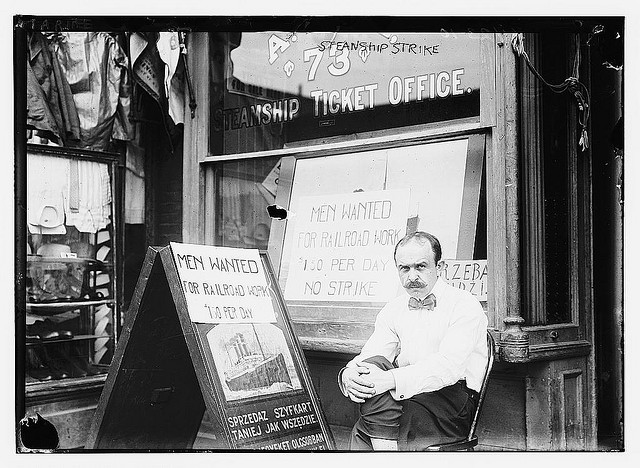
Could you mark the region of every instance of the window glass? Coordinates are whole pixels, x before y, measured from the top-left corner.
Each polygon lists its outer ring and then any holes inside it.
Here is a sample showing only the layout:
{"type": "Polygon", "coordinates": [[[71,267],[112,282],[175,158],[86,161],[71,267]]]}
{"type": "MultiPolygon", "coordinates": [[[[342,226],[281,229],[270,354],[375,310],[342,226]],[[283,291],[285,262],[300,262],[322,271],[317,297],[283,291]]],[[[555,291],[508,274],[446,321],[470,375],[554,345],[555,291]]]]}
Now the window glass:
{"type": "MultiPolygon", "coordinates": [[[[568,323],[572,321],[573,301],[577,299],[573,294],[577,278],[573,273],[578,271],[577,214],[577,158],[585,154],[579,154],[578,137],[575,120],[576,106],[573,96],[569,93],[557,93],[542,84],[525,65],[520,64],[520,109],[523,125],[522,140],[523,214],[523,262],[525,278],[523,292],[528,312],[528,322],[533,325],[568,323]]],[[[574,73],[572,69],[575,56],[575,35],[561,33],[525,34],[525,48],[531,56],[532,64],[546,81],[553,84],[561,83],[574,73]]]]}
{"type": "Polygon", "coordinates": [[[218,217],[216,225],[216,245],[233,247],[267,249],[271,226],[271,219],[266,210],[267,206],[275,203],[277,188],[279,180],[280,158],[276,157],[233,161],[221,163],[217,172],[218,202],[218,217]]]}
{"type": "Polygon", "coordinates": [[[477,247],[476,231],[486,231],[485,211],[480,209],[484,154],[480,151],[470,151],[469,139],[465,139],[413,146],[298,160],[295,169],[279,278],[286,299],[296,315],[295,306],[305,307],[310,304],[331,303],[331,307],[354,303],[361,307],[379,310],[380,306],[401,292],[393,257],[394,245],[409,231],[422,230],[433,233],[441,241],[446,267],[444,274],[446,280],[471,291],[486,302],[486,246],[477,247]]]}
{"type": "Polygon", "coordinates": [[[214,57],[224,57],[211,66],[211,130],[210,153],[215,155],[280,149],[301,141],[390,128],[472,117],[479,118],[480,98],[480,34],[399,33],[395,34],[371,33],[330,33],[243,32],[215,35],[211,44],[214,57]]]}
{"type": "MultiPolygon", "coordinates": [[[[547,277],[547,323],[571,322],[570,286],[572,266],[571,255],[571,234],[570,218],[572,185],[569,176],[571,156],[568,144],[569,113],[572,112],[569,94],[558,95],[543,86],[541,95],[543,112],[541,133],[548,136],[542,139],[545,218],[545,273],[547,277]]],[[[560,83],[569,75],[568,65],[567,35],[557,42],[553,38],[545,35],[542,45],[548,49],[553,47],[554,54],[543,53],[542,72],[554,83],[560,83]],[[559,43],[566,44],[559,50],[555,45],[559,43]]]]}
{"type": "Polygon", "coordinates": [[[217,208],[217,245],[269,249],[290,314],[303,341],[316,335],[315,329],[306,322],[322,320],[331,323],[350,324],[347,329],[328,326],[325,337],[329,339],[365,340],[371,332],[368,326],[383,305],[402,291],[393,259],[394,244],[407,232],[423,229],[436,235],[441,241],[445,263],[442,278],[453,285],[470,291],[486,306],[488,294],[487,240],[484,135],[474,135],[466,138],[410,146],[289,160],[282,165],[279,157],[248,159],[215,163],[220,202],[217,208]],[[288,210],[286,220],[271,220],[265,208],[276,201],[288,210]]]}
{"type": "Polygon", "coordinates": [[[26,285],[26,384],[89,376],[107,372],[114,352],[114,324],[115,296],[112,176],[109,165],[100,162],[30,152],[27,157],[27,258],[26,285]]]}

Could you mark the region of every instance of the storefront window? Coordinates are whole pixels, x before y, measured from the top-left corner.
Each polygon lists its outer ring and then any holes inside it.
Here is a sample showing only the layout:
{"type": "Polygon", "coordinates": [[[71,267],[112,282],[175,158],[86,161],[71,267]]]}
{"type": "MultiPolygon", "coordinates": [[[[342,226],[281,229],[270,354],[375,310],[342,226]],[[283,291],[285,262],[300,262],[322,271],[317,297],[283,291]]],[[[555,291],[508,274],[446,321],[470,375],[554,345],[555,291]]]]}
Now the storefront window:
{"type": "Polygon", "coordinates": [[[113,210],[114,199],[112,173],[109,164],[84,158],[80,159],[33,150],[27,156],[27,224],[26,312],[26,383],[30,384],[106,373],[114,352],[116,303],[113,210]]]}
{"type": "Polygon", "coordinates": [[[440,239],[446,264],[443,274],[446,281],[470,291],[487,304],[486,210],[482,204],[484,152],[483,136],[411,146],[298,160],[295,167],[279,275],[279,280],[293,316],[324,317],[330,320],[370,320],[387,301],[401,293],[393,257],[394,246],[406,233],[421,230],[433,233],[440,239]]]}
{"type": "Polygon", "coordinates": [[[271,219],[267,212],[266,207],[275,203],[277,188],[279,180],[280,158],[274,157],[225,162],[219,165],[217,182],[218,192],[218,217],[216,225],[216,245],[233,247],[267,249],[271,226],[271,219]]]}
{"type": "Polygon", "coordinates": [[[484,136],[474,136],[450,141],[297,160],[294,167],[290,194],[286,221],[271,220],[265,207],[275,203],[281,171],[281,159],[277,157],[249,159],[218,163],[217,168],[218,206],[217,245],[264,249],[268,247],[272,223],[286,223],[285,237],[274,241],[283,245],[278,279],[289,304],[316,302],[355,302],[376,308],[398,294],[399,288],[393,263],[393,249],[400,238],[410,231],[423,230],[433,233],[441,240],[444,259],[448,261],[444,279],[476,294],[481,301],[487,302],[486,221],[484,159],[484,136]]]}
{"type": "Polygon", "coordinates": [[[211,67],[210,154],[215,155],[282,149],[297,142],[377,130],[469,118],[479,120],[480,110],[480,34],[396,33],[330,33],[244,32],[212,35],[211,47],[214,62],[211,67]]]}
{"type": "Polygon", "coordinates": [[[442,277],[450,284],[471,291],[487,308],[488,290],[485,149],[485,136],[478,134],[446,141],[439,141],[407,146],[314,157],[271,157],[218,162],[214,167],[218,192],[216,245],[268,249],[297,332],[304,344],[321,332],[323,339],[334,339],[339,343],[355,343],[367,337],[376,314],[384,304],[401,292],[393,257],[394,245],[408,232],[423,230],[433,233],[440,239],[446,264],[442,277]],[[271,219],[266,208],[277,200],[287,212],[285,220],[271,219]],[[326,323],[326,327],[307,326],[309,322],[326,323]]]}
{"type": "Polygon", "coordinates": [[[444,134],[450,124],[480,125],[481,94],[489,89],[481,89],[481,34],[302,33],[264,32],[258,33],[219,33],[210,35],[210,109],[209,156],[241,155],[239,160],[211,159],[206,178],[216,185],[214,235],[209,239],[217,245],[268,249],[298,335],[305,346],[315,349],[352,350],[371,333],[371,326],[379,309],[401,291],[393,259],[394,246],[406,233],[421,229],[433,233],[441,240],[446,264],[444,279],[455,286],[471,291],[487,308],[488,290],[485,134],[477,134],[364,148],[354,141],[349,150],[334,148],[332,142],[388,135],[410,127],[417,132],[438,128],[444,134]],[[271,220],[265,207],[275,203],[287,210],[286,220],[271,220]],[[267,157],[247,157],[246,153],[271,152],[267,157]]]}

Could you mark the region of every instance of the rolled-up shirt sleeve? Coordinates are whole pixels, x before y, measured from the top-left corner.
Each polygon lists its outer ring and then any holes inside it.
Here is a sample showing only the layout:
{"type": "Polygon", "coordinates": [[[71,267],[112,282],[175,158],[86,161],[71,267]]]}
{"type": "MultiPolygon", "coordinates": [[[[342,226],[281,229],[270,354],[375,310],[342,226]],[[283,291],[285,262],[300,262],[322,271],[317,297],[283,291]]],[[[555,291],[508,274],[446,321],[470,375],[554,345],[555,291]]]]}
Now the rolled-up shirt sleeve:
{"type": "Polygon", "coordinates": [[[415,363],[391,370],[396,384],[395,389],[391,390],[391,396],[397,400],[407,399],[419,393],[435,391],[455,383],[463,377],[465,370],[465,364],[475,347],[480,335],[485,336],[487,327],[487,318],[479,302],[472,300],[461,300],[454,308],[449,326],[441,342],[437,352],[415,363]]]}

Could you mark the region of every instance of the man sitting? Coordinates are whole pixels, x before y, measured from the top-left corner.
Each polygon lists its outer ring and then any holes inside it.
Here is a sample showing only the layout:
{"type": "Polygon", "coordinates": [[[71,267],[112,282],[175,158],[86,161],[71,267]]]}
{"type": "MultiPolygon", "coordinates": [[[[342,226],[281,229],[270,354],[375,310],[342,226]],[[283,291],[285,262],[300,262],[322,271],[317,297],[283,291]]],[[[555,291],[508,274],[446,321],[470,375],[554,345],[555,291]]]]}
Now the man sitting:
{"type": "Polygon", "coordinates": [[[438,276],[444,265],[440,243],[436,237],[426,232],[419,231],[403,237],[395,247],[394,257],[399,276],[406,293],[389,302],[377,315],[374,331],[358,355],[339,372],[338,381],[343,394],[360,405],[360,416],[352,431],[351,450],[423,450],[430,445],[464,439],[468,434],[476,406],[487,359],[487,318],[479,301],[470,293],[449,285],[438,276]]]}

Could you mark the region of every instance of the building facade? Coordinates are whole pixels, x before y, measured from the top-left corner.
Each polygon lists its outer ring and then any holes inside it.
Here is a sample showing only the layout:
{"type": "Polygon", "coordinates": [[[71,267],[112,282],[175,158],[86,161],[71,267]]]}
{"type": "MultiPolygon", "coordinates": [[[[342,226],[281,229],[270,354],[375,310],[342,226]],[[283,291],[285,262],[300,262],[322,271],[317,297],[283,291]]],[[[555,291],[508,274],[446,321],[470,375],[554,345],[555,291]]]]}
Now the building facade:
{"type": "MultiPolygon", "coordinates": [[[[622,146],[621,142],[622,90],[622,20],[611,17],[585,20],[533,20],[525,26],[495,27],[418,28],[410,33],[379,33],[373,18],[353,30],[311,21],[303,26],[290,19],[268,23],[261,31],[242,30],[241,20],[233,32],[198,26],[184,36],[183,134],[156,139],[171,108],[144,113],[143,126],[145,215],[141,223],[124,223],[122,314],[146,245],[166,245],[169,241],[267,250],[269,254],[328,421],[339,442],[357,419],[357,406],[342,396],[335,381],[339,370],[358,351],[372,331],[377,311],[398,292],[392,247],[406,233],[417,230],[431,231],[442,241],[446,280],[475,294],[484,306],[498,352],[477,434],[483,450],[592,450],[622,447],[622,146]]],[[[80,419],[89,417],[92,403],[72,401],[64,409],[85,407],[80,419]]],[[[195,447],[207,448],[207,425],[205,420],[195,447]]],[[[56,414],[54,402],[39,410],[56,414]]],[[[69,446],[83,446],[79,436],[69,446]]],[[[170,85],[165,98],[171,103],[170,85]]]]}

